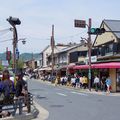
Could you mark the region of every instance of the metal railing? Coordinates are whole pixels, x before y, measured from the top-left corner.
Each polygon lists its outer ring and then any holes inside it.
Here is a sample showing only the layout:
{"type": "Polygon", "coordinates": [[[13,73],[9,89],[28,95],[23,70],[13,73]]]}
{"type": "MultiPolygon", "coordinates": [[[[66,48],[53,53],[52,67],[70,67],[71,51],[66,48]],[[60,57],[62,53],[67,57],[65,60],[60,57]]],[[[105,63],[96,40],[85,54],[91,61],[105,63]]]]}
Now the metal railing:
{"type": "Polygon", "coordinates": [[[11,112],[13,116],[16,114],[16,110],[19,109],[19,115],[21,115],[23,111],[23,107],[27,107],[27,112],[30,113],[31,111],[31,105],[33,105],[33,95],[31,93],[27,93],[29,94],[26,94],[26,96],[21,97],[17,99],[14,99],[9,101],[9,100],[4,102],[3,100],[3,103],[0,104],[0,109],[1,113],[3,111],[13,111],[11,112]]]}

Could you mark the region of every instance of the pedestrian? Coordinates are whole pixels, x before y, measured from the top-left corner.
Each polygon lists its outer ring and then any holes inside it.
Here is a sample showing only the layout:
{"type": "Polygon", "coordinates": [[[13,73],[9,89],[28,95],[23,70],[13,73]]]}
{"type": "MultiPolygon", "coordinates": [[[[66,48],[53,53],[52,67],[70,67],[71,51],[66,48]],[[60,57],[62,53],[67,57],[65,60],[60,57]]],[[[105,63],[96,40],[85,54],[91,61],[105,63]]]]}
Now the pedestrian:
{"type": "Polygon", "coordinates": [[[0,109],[0,119],[2,116],[2,107],[6,104],[13,104],[14,100],[13,101],[14,97],[14,92],[15,92],[13,80],[12,82],[10,79],[9,71],[7,69],[3,71],[2,80],[0,82],[0,106],[1,104],[0,109]]]}
{"type": "Polygon", "coordinates": [[[102,76],[101,81],[101,89],[102,91],[106,91],[106,83],[105,85],[106,77],[104,76],[102,76]]]}
{"type": "Polygon", "coordinates": [[[97,92],[99,87],[100,79],[99,80],[98,76],[95,76],[94,80],[95,90],[97,92]]]}
{"type": "Polygon", "coordinates": [[[55,82],[55,86],[57,86],[59,84],[60,86],[60,80],[61,80],[60,76],[56,76],[55,82]]]}
{"type": "Polygon", "coordinates": [[[86,76],[83,76],[82,80],[84,89],[86,89],[88,86],[88,80],[86,76]]]}
{"type": "Polygon", "coordinates": [[[64,78],[63,75],[60,79],[61,85],[64,85],[64,78]]]}
{"type": "Polygon", "coordinates": [[[109,94],[110,93],[111,81],[111,80],[109,75],[105,82],[107,87],[107,93],[109,94]]]}
{"type": "Polygon", "coordinates": [[[4,101],[6,104],[6,102],[10,104],[11,103],[13,102],[14,96],[15,91],[14,82],[10,80],[10,75],[8,70],[7,69],[3,71],[3,75],[2,80],[4,84],[4,93],[5,97],[4,101]]]}
{"type": "Polygon", "coordinates": [[[26,94],[28,87],[27,89],[27,84],[25,80],[23,80],[23,76],[19,71],[16,75],[16,79],[17,81],[15,89],[16,90],[15,95],[17,98],[21,96],[25,96],[23,95],[26,94]]]}
{"type": "Polygon", "coordinates": [[[68,74],[67,85],[70,86],[71,82],[71,76],[69,75],[68,74]]]}
{"type": "Polygon", "coordinates": [[[75,87],[76,85],[75,80],[76,82],[76,78],[73,76],[72,75],[71,82],[72,87],[75,87]]]}
{"type": "Polygon", "coordinates": [[[80,85],[80,81],[79,76],[76,76],[75,83],[76,83],[76,87],[77,89],[80,85]]]}
{"type": "Polygon", "coordinates": [[[2,109],[4,97],[4,84],[2,80],[1,79],[0,84],[0,118],[2,118],[2,114],[1,113],[2,113],[2,109]]]}
{"type": "MultiPolygon", "coordinates": [[[[19,72],[16,74],[16,78],[17,82],[15,88],[15,97],[16,101],[14,102],[16,102],[15,106],[14,115],[15,115],[17,109],[17,105],[19,105],[22,103],[25,103],[23,104],[27,105],[28,97],[28,90],[26,81],[23,80],[23,74],[22,76],[21,72],[19,72]]],[[[20,105],[19,107],[19,109],[21,109],[23,108],[20,108],[20,105]]]]}
{"type": "Polygon", "coordinates": [[[84,77],[80,76],[80,88],[84,87],[83,86],[83,78],[84,77]]]}
{"type": "Polygon", "coordinates": [[[66,85],[68,80],[67,76],[65,76],[64,79],[64,85],[66,85]]]}

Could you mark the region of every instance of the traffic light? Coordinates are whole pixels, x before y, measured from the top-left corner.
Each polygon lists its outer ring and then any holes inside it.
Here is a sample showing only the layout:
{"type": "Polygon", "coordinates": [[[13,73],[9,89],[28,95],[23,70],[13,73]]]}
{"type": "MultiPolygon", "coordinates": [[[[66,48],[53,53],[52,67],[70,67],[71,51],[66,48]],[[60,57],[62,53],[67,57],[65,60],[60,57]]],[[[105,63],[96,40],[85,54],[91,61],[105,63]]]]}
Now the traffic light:
{"type": "Polygon", "coordinates": [[[100,35],[106,32],[107,31],[103,28],[91,28],[89,32],[89,34],[98,35],[100,35]]]}
{"type": "Polygon", "coordinates": [[[6,51],[6,60],[10,61],[11,59],[11,51],[6,51]]]}

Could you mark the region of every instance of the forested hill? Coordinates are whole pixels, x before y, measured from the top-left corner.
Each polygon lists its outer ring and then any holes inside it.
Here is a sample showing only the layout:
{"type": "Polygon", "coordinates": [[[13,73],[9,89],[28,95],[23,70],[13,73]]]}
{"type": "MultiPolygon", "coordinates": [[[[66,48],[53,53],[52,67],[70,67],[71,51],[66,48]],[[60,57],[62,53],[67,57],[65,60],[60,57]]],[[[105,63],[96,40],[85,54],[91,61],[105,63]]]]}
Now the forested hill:
{"type": "MultiPolygon", "coordinates": [[[[22,59],[24,61],[34,59],[38,59],[40,57],[39,53],[23,53],[21,54],[20,55],[20,59],[22,59]]],[[[6,54],[4,53],[0,53],[0,60],[6,60],[6,54]]]]}

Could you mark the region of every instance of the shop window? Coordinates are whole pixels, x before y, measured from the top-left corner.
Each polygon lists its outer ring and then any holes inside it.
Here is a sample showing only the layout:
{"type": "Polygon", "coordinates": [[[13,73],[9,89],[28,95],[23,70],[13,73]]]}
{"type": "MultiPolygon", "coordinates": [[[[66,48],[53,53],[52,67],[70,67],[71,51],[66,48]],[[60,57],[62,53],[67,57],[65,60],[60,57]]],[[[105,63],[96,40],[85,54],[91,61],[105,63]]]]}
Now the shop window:
{"type": "Polygon", "coordinates": [[[73,52],[71,53],[70,54],[70,63],[78,62],[78,52],[73,52]]]}
{"type": "Polygon", "coordinates": [[[105,56],[105,47],[102,47],[101,50],[101,56],[105,56]]]}
{"type": "Polygon", "coordinates": [[[117,53],[119,53],[120,51],[120,43],[117,43],[117,53]]]}
{"type": "Polygon", "coordinates": [[[107,53],[113,52],[113,44],[108,44],[107,46],[106,44],[105,51],[107,53]]]}
{"type": "Polygon", "coordinates": [[[120,69],[117,69],[116,80],[116,90],[119,91],[120,91],[120,69]]]}

